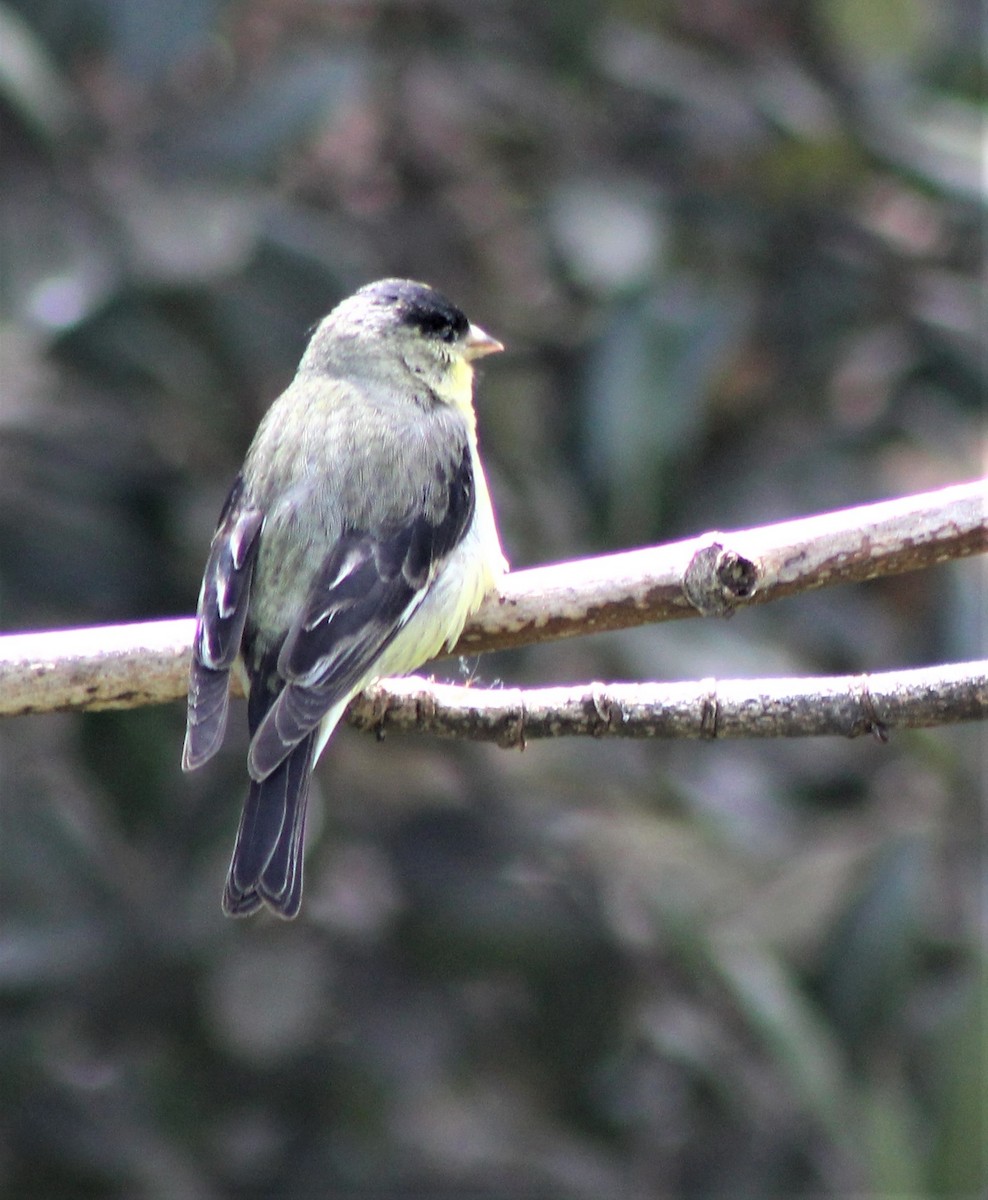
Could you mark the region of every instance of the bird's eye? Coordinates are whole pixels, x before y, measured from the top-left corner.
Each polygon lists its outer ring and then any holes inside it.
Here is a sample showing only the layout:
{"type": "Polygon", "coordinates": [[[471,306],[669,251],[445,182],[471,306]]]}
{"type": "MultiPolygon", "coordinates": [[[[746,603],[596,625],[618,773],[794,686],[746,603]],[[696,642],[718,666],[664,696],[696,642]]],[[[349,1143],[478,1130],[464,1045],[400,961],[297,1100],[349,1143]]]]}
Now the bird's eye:
{"type": "Polygon", "coordinates": [[[446,324],[439,332],[439,338],[447,344],[451,344],[457,340],[457,331],[452,325],[446,324]]]}

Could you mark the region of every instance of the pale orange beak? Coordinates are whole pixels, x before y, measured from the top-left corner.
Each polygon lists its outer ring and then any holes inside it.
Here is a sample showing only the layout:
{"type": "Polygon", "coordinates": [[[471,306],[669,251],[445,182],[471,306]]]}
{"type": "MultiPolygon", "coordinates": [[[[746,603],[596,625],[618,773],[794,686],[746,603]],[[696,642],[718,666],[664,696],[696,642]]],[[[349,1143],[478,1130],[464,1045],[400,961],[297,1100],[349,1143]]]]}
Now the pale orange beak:
{"type": "Polygon", "coordinates": [[[488,334],[478,326],[471,324],[464,341],[464,354],[468,361],[505,350],[503,344],[488,334]]]}

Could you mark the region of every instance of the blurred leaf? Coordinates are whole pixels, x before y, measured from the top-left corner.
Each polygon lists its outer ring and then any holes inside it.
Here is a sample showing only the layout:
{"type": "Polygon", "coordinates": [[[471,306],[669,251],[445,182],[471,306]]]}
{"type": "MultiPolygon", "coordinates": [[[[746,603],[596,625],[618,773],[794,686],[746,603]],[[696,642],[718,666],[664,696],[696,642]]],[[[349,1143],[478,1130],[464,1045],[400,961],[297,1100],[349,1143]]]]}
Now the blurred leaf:
{"type": "Polygon", "coordinates": [[[5,475],[4,510],[0,516],[0,549],[5,589],[3,619],[10,628],[52,623],[69,624],[166,613],[175,603],[168,576],[168,556],[157,543],[164,504],[160,489],[166,473],[125,415],[93,402],[87,421],[56,406],[44,409],[51,431],[8,432],[0,446],[0,463],[5,475]]]}
{"type": "Polygon", "coordinates": [[[927,878],[927,858],[924,846],[915,838],[903,837],[887,845],[873,862],[869,871],[833,931],[822,985],[826,1006],[845,1035],[860,1049],[880,1025],[890,1031],[901,1016],[915,957],[919,920],[927,878]]]}
{"type": "Polygon", "coordinates": [[[557,190],[551,201],[549,215],[552,232],[569,271],[579,285],[606,297],[640,289],[657,266],[663,250],[663,214],[644,196],[639,196],[608,181],[588,180],[572,183],[557,190]]]}
{"type": "Polygon", "coordinates": [[[988,1143],[984,1134],[988,1126],[988,968],[983,953],[971,963],[971,981],[966,998],[941,1031],[937,1041],[936,1082],[939,1092],[934,1132],[935,1142],[930,1159],[927,1185],[930,1196],[951,1200],[984,1195],[988,1189],[988,1143]]]}
{"type": "Polygon", "coordinates": [[[0,994],[15,995],[24,990],[53,990],[66,985],[77,984],[80,978],[98,973],[110,960],[110,950],[90,921],[82,920],[56,927],[46,923],[32,925],[6,921],[0,949],[0,994]]]}
{"type": "Polygon", "coordinates": [[[763,143],[765,134],[764,122],[756,107],[757,95],[750,82],[735,64],[723,61],[707,49],[646,31],[639,25],[612,22],[604,24],[596,49],[601,71],[624,86],[681,106],[695,136],[707,151],[735,153],[749,152],[763,143]]]}
{"type": "Polygon", "coordinates": [[[127,74],[143,81],[151,81],[197,51],[208,37],[219,12],[219,0],[169,0],[168,4],[144,3],[140,0],[103,0],[99,6],[103,13],[115,59],[127,74]]]}
{"type": "Polygon", "coordinates": [[[114,293],[122,278],[120,247],[115,243],[115,231],[92,196],[84,201],[30,163],[21,161],[16,167],[8,165],[0,195],[0,255],[3,261],[0,296],[5,315],[17,317],[44,334],[70,329],[89,316],[114,293]]]}
{"type": "Polygon", "coordinates": [[[78,116],[74,95],[34,32],[7,4],[0,4],[0,94],[36,132],[51,141],[67,133],[78,116]]]}
{"type": "Polygon", "coordinates": [[[175,733],[174,724],[160,707],[150,707],[136,712],[110,711],[95,713],[80,726],[81,760],[94,775],[115,806],[115,822],[124,835],[137,841],[134,835],[143,828],[151,840],[169,825],[168,814],[161,812],[170,793],[174,773],[175,749],[170,740],[175,733]],[[141,781],[140,789],[134,788],[137,778],[141,781]]]}
{"type": "Polygon", "coordinates": [[[584,441],[588,454],[588,470],[607,500],[610,536],[615,544],[641,543],[658,537],[662,528],[664,494],[673,481],[663,475],[669,462],[686,457],[705,422],[708,393],[745,328],[747,314],[743,298],[730,296],[713,288],[702,288],[689,277],[668,278],[662,288],[638,299],[613,306],[609,324],[590,355],[584,386],[584,441]]]}
{"type": "Polygon", "coordinates": [[[853,1149],[853,1136],[846,1120],[853,1093],[841,1049],[830,1028],[813,1009],[784,963],[759,944],[741,943],[733,932],[714,935],[709,945],[710,962],[729,991],[745,1021],[766,1046],[800,1102],[845,1154],[853,1149]]]}
{"type": "Polygon", "coordinates": [[[822,17],[845,51],[860,57],[862,61],[880,62],[891,57],[899,58],[926,51],[943,15],[936,10],[947,6],[932,5],[921,0],[871,0],[863,4],[856,0],[820,0],[817,7],[822,17]]]}
{"type": "Polygon", "coordinates": [[[244,269],[255,249],[262,227],[263,206],[259,193],[241,182],[235,190],[196,183],[149,180],[137,176],[117,182],[114,198],[118,214],[127,228],[133,273],[150,282],[173,284],[211,283],[219,277],[244,269]]]}
{"type": "Polygon", "coordinates": [[[366,81],[367,67],[360,54],[341,55],[328,50],[313,50],[284,57],[247,82],[242,89],[212,112],[203,113],[198,121],[181,127],[173,126],[158,137],[153,153],[163,178],[175,170],[192,175],[228,174],[253,177],[273,170],[293,146],[324,124],[336,108],[359,99],[366,81]]]}
{"type": "Polygon", "coordinates": [[[901,1079],[892,1078],[866,1082],[861,1091],[857,1110],[861,1120],[857,1126],[862,1144],[862,1157],[865,1163],[872,1195],[893,1197],[926,1195],[924,1130],[924,1121],[901,1079]]]}
{"type": "Polygon", "coordinates": [[[984,168],[986,149],[986,111],[984,105],[971,103],[955,98],[937,97],[922,93],[916,96],[889,95],[873,106],[871,143],[874,151],[901,169],[916,175],[928,186],[978,204],[984,210],[986,203],[984,168]]]}

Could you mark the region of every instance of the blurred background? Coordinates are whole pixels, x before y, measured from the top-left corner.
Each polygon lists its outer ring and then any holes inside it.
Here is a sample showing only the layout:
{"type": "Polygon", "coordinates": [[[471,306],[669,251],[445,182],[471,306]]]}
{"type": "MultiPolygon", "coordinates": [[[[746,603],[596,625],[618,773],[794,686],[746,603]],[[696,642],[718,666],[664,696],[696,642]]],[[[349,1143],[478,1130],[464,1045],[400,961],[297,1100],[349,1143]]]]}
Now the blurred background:
{"type": "MultiPolygon", "coordinates": [[[[773,520],[964,482],[983,471],[984,12],[980,0],[543,0],[539,3],[449,0],[4,0],[0,5],[0,625],[5,631],[190,615],[217,511],[264,409],[290,379],[311,325],[345,294],[380,275],[409,275],[438,285],[510,349],[483,370],[480,429],[505,545],[516,568],[773,520]]],[[[245,784],[243,710],[236,708],[225,753],[191,778],[178,770],[185,711],[179,706],[11,720],[0,726],[0,1194],[12,1197],[603,1197],[972,1196],[985,1188],[986,1007],[983,726],[895,734],[890,742],[534,744],[523,752],[341,731],[317,772],[308,839],[306,902],[297,923],[225,921],[218,903],[245,784]]],[[[971,562],[790,600],[721,622],[684,622],[445,665],[445,675],[493,685],[874,671],[984,655],[984,566],[971,562]]]]}

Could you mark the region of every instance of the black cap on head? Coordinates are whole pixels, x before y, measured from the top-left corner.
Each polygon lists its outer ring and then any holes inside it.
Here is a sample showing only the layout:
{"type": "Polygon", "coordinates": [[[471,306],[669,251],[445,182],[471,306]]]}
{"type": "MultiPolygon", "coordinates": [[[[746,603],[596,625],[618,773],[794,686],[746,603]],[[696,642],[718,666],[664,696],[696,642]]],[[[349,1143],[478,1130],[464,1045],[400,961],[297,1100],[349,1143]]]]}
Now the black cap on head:
{"type": "Polygon", "coordinates": [[[465,314],[441,293],[427,285],[408,280],[388,279],[371,284],[361,289],[361,293],[374,295],[383,302],[397,309],[400,321],[404,324],[417,329],[425,335],[451,342],[466,334],[470,324],[465,314]]]}

